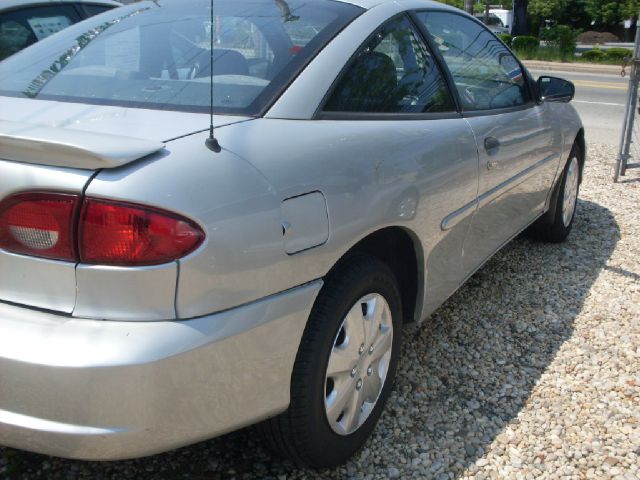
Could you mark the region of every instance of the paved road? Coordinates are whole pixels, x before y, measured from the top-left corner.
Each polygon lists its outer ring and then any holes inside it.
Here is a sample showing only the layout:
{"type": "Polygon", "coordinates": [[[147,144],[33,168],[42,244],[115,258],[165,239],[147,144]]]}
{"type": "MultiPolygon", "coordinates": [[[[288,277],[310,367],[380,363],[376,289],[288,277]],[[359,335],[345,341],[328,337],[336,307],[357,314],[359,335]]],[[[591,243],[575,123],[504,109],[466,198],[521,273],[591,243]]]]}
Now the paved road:
{"type": "Polygon", "coordinates": [[[618,75],[612,75],[581,73],[541,71],[531,70],[532,75],[536,78],[541,75],[551,75],[561,77],[574,82],[576,89],[576,96],[572,102],[579,113],[585,126],[587,141],[617,146],[619,145],[628,85],[628,77],[624,78],[618,75]]]}

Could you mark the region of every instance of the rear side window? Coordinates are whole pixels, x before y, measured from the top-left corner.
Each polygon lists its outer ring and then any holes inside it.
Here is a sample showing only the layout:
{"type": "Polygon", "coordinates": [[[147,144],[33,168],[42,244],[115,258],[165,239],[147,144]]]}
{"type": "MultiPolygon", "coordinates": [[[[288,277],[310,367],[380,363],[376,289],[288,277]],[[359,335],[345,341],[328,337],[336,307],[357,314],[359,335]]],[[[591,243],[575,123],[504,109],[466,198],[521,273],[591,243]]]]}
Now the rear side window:
{"type": "Polygon", "coordinates": [[[350,4],[328,0],[289,0],[285,2],[269,0],[215,0],[212,23],[208,0],[156,0],[120,7],[75,25],[51,39],[0,64],[0,95],[119,106],[198,112],[208,112],[210,100],[211,62],[213,57],[214,114],[258,115],[271,103],[320,49],[363,10],[350,4]]]}
{"type": "Polygon", "coordinates": [[[524,105],[528,100],[525,78],[517,60],[503,44],[483,26],[471,19],[455,13],[431,11],[417,13],[418,19],[425,25],[434,43],[440,52],[452,75],[464,110],[486,110],[506,108],[524,105]]]}
{"type": "Polygon", "coordinates": [[[34,43],[45,38],[50,35],[66,28],[80,20],[80,18],[72,5],[58,5],[54,6],[42,6],[12,10],[0,14],[0,61],[34,43]]]}
{"type": "Polygon", "coordinates": [[[384,25],[356,55],[343,75],[324,108],[325,112],[400,113],[432,113],[454,111],[454,106],[445,82],[433,57],[406,17],[401,15],[384,25]]]}

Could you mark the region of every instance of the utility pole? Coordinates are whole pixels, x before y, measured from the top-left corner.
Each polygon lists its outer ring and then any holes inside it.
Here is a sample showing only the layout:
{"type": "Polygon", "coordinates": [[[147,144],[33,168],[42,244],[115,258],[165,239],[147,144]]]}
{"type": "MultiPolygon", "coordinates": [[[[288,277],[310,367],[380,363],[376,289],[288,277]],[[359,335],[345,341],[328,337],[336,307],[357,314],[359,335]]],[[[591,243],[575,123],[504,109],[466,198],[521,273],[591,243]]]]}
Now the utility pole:
{"type": "Polygon", "coordinates": [[[473,14],[473,0],[464,0],[464,8],[465,12],[470,13],[468,14],[473,14]]]}

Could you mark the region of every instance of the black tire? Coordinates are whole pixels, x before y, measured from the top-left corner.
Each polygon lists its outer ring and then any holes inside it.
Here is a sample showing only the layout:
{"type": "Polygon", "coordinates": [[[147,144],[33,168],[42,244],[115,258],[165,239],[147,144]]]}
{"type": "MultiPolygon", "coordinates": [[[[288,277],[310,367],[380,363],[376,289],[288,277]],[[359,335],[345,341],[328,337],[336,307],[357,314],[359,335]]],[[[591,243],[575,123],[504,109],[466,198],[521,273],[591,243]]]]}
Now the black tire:
{"type": "Polygon", "coordinates": [[[325,283],[314,305],[305,329],[293,369],[291,387],[291,402],[288,411],[262,424],[263,433],[271,446],[298,464],[315,468],[330,468],[344,463],[363,446],[372,432],[382,412],[392,388],[401,346],[402,314],[401,298],[396,280],[391,270],[383,263],[374,257],[362,254],[355,254],[346,260],[327,276],[325,283]],[[329,358],[346,315],[359,300],[371,293],[382,295],[388,304],[391,315],[392,331],[391,353],[386,376],[377,400],[362,424],[350,434],[337,434],[329,423],[325,409],[326,375],[329,358]]]}
{"type": "MultiPolygon", "coordinates": [[[[551,243],[560,243],[565,241],[571,231],[575,215],[576,207],[575,203],[569,222],[565,223],[563,216],[563,200],[567,186],[568,173],[572,162],[576,160],[578,167],[578,178],[580,178],[580,168],[581,162],[580,155],[580,151],[575,144],[563,169],[562,176],[553,193],[549,210],[530,227],[529,232],[532,237],[540,241],[551,243]]],[[[580,183],[578,179],[575,202],[577,204],[580,183]]]]}

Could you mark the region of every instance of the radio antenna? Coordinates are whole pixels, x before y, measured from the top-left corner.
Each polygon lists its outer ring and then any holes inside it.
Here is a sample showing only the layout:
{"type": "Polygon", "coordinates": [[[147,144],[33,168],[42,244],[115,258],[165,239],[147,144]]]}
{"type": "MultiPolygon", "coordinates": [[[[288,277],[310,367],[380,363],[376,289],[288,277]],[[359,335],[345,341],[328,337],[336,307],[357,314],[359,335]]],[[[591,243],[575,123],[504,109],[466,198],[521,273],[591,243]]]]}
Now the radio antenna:
{"type": "Polygon", "coordinates": [[[213,10],[214,0],[210,0],[210,112],[209,110],[210,116],[209,136],[205,142],[205,146],[210,150],[217,153],[221,152],[221,147],[218,141],[215,137],[214,128],[214,120],[213,118],[214,114],[213,79],[214,48],[214,41],[213,37],[214,33],[214,15],[213,10]]]}

